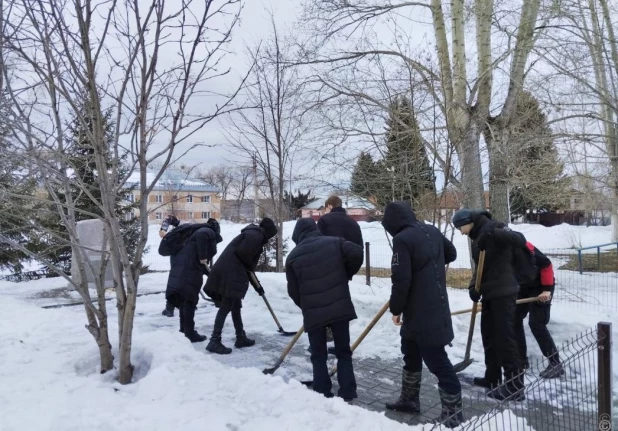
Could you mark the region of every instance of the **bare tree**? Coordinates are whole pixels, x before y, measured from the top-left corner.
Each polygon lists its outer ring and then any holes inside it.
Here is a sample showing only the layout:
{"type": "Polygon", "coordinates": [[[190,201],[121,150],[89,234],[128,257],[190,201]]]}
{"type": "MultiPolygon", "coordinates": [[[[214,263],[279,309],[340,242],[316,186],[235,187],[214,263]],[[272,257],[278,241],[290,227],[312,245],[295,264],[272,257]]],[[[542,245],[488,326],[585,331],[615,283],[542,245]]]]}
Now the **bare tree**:
{"type": "Polygon", "coordinates": [[[252,50],[250,54],[254,68],[247,91],[248,103],[252,108],[230,117],[230,129],[227,133],[231,145],[242,152],[248,159],[255,158],[261,178],[262,191],[267,197],[278,228],[277,241],[277,260],[276,271],[283,270],[283,223],[287,213],[284,198],[285,183],[291,155],[293,150],[298,147],[309,132],[309,124],[306,120],[306,107],[303,102],[304,83],[297,68],[289,65],[289,60],[286,56],[287,47],[283,46],[283,41],[272,20],[273,35],[269,42],[252,50]]]}
{"type": "Polygon", "coordinates": [[[253,183],[253,170],[251,166],[239,166],[234,169],[231,186],[235,199],[238,203],[237,208],[237,215],[236,213],[237,220],[240,220],[242,205],[246,198],[247,192],[253,183]]]}
{"type": "Polygon", "coordinates": [[[203,171],[202,171],[197,174],[198,178],[206,182],[219,188],[220,190],[222,200],[227,200],[230,189],[234,181],[234,167],[226,165],[219,165],[203,171]]]}
{"type": "MultiPolygon", "coordinates": [[[[10,104],[14,140],[31,158],[69,234],[72,248],[78,259],[78,270],[83,273],[87,260],[76,231],[75,207],[69,192],[59,196],[57,189],[68,190],[71,182],[69,157],[63,142],[67,132],[64,120],[68,114],[76,118],[88,129],[102,197],[96,203],[102,211],[106,238],[109,245],[108,257],[113,269],[118,315],[118,381],[124,384],[132,382],[134,367],[130,361],[134,316],[143,253],[148,233],[148,196],[180,147],[187,151],[199,144],[194,135],[214,118],[233,109],[232,101],[235,94],[220,95],[220,85],[210,111],[205,112],[190,103],[197,98],[214,94],[212,80],[229,72],[221,63],[233,29],[238,22],[241,7],[240,0],[166,2],[161,0],[138,1],[44,0],[14,0],[4,12],[2,63],[6,94],[10,104]],[[132,263],[114,211],[115,196],[125,187],[129,174],[119,170],[121,157],[126,152],[129,156],[129,163],[139,174],[141,237],[132,263]],[[105,103],[115,110],[115,130],[112,146],[105,144],[102,117],[105,103]],[[87,91],[88,115],[84,115],[78,108],[83,91],[87,91]],[[147,167],[157,159],[163,165],[153,176],[147,175],[147,167]]],[[[74,285],[84,301],[89,329],[99,346],[102,373],[113,367],[102,281],[97,279],[98,306],[94,304],[86,285],[74,285]]],[[[72,280],[58,268],[52,268],[60,275],[72,280]]]]}
{"type": "Polygon", "coordinates": [[[537,51],[543,61],[550,65],[560,79],[554,85],[546,86],[549,100],[563,113],[563,117],[554,121],[562,123],[562,130],[567,140],[571,142],[569,154],[573,159],[575,169],[583,181],[584,192],[598,192],[600,187],[609,190],[611,208],[612,240],[618,242],[618,130],[616,126],[618,122],[618,44],[615,27],[616,5],[604,0],[587,0],[583,1],[564,1],[559,3],[558,20],[546,35],[537,51]],[[578,118],[579,125],[564,120],[578,118]],[[555,94],[559,89],[561,98],[555,94]],[[549,94],[550,87],[554,94],[549,94]]]}
{"type": "MultiPolygon", "coordinates": [[[[522,6],[498,11],[494,0],[475,0],[470,11],[466,10],[463,0],[453,0],[449,12],[443,9],[443,2],[436,0],[413,2],[345,1],[306,2],[304,21],[314,24],[314,35],[321,50],[331,38],[340,37],[337,46],[341,46],[342,39],[351,40],[354,48],[342,49],[322,55],[310,56],[310,63],[339,63],[348,63],[358,68],[358,60],[382,56],[401,60],[418,76],[437,105],[450,141],[454,146],[460,168],[460,187],[465,205],[479,208],[483,206],[483,184],[480,139],[490,124],[491,140],[488,144],[490,163],[490,189],[492,197],[492,207],[500,219],[508,220],[508,186],[503,180],[504,161],[502,155],[508,153],[508,140],[500,135],[512,118],[515,101],[524,81],[526,65],[535,40],[540,4],[540,0],[525,0],[522,6]],[[394,43],[396,48],[362,39],[362,34],[383,18],[406,14],[413,8],[426,8],[431,12],[436,54],[439,66],[437,72],[432,69],[424,58],[419,60],[394,43]],[[509,71],[505,79],[509,83],[507,95],[496,115],[490,109],[496,103],[493,84],[496,73],[506,59],[510,59],[509,71]],[[466,34],[471,34],[469,18],[476,20],[476,74],[472,77],[468,72],[466,34]],[[520,10],[518,24],[513,31],[506,22],[515,14],[514,10],[520,10]],[[492,22],[501,38],[493,37],[492,22]],[[360,32],[362,40],[354,39],[360,32]],[[450,15],[450,27],[446,22],[450,15]]],[[[358,91],[355,97],[366,98],[365,91],[358,91]]],[[[376,40],[375,34],[371,34],[372,40],[376,40]]]]}

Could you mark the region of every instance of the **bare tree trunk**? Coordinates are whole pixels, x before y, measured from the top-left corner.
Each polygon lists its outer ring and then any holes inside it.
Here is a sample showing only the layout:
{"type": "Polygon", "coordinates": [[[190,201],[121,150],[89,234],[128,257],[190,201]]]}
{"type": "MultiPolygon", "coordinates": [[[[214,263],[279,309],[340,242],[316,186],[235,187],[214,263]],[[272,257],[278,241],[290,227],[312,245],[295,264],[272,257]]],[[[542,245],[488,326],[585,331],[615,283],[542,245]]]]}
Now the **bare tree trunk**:
{"type": "Polygon", "coordinates": [[[495,129],[491,125],[487,127],[485,135],[485,140],[488,150],[491,155],[489,162],[489,196],[492,213],[493,218],[506,224],[510,223],[509,184],[509,164],[511,162],[507,153],[509,148],[509,135],[508,130],[497,121],[495,129]]]}

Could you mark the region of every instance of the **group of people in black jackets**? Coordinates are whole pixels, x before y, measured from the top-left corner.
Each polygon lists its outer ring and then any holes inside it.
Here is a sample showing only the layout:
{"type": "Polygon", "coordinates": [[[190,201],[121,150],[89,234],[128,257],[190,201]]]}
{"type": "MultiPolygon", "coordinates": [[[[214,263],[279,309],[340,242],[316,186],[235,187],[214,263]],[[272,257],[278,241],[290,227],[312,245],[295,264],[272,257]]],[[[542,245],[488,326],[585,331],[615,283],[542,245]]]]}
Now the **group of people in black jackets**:
{"type": "MultiPolygon", "coordinates": [[[[479,294],[475,290],[476,271],[471,280],[470,293],[472,300],[482,302],[481,327],[486,369],[485,376],[473,379],[475,384],[487,388],[487,395],[498,400],[524,400],[522,373],[528,362],[523,320],[530,312],[530,328],[550,365],[541,375],[546,378],[560,377],[564,373],[556,347],[547,329],[554,282],[551,262],[522,235],[493,220],[488,212],[463,209],[456,212],[452,221],[455,227],[472,240],[472,257],[478,265],[480,251],[487,252],[479,294]],[[514,249],[527,247],[536,261],[539,273],[529,285],[520,285],[513,263],[514,249]],[[538,296],[539,303],[516,305],[516,298],[538,296]]],[[[413,413],[420,413],[420,391],[423,362],[437,378],[442,410],[435,422],[453,428],[463,422],[461,384],[445,350],[454,337],[446,285],[446,265],[456,260],[456,248],[435,226],[420,222],[407,202],[391,202],[385,208],[382,225],[393,238],[391,269],[392,286],[390,302],[393,324],[400,326],[401,346],[404,362],[401,394],[395,402],[385,404],[388,409],[413,413]]],[[[316,222],[308,217],[297,221],[292,238],[296,246],[288,255],[285,268],[289,296],[302,311],[304,328],[308,335],[313,369],[313,390],[327,397],[334,397],[327,365],[327,331],[331,331],[337,363],[338,396],[349,402],[358,396],[350,345],[349,321],[357,318],[348,283],[362,266],[364,251],[361,230],[357,222],[346,214],[339,196],[330,196],[325,203],[326,214],[316,222]]],[[[242,301],[249,287],[248,272],[254,269],[266,243],[278,233],[272,219],[264,218],[259,225],[250,224],[230,243],[210,269],[210,263],[216,252],[216,243],[220,238],[218,222],[209,220],[210,226],[198,229],[179,253],[173,256],[166,295],[168,305],[162,314],[173,315],[173,306],[180,309],[180,330],[193,343],[207,339],[195,331],[193,319],[203,275],[209,275],[204,289],[219,308],[207,351],[220,354],[232,353],[220,340],[226,316],[231,312],[236,334],[235,347],[240,348],[255,344],[245,335],[241,315],[242,301]]],[[[162,230],[167,231],[165,223],[174,224],[176,220],[165,220],[162,230]]]]}

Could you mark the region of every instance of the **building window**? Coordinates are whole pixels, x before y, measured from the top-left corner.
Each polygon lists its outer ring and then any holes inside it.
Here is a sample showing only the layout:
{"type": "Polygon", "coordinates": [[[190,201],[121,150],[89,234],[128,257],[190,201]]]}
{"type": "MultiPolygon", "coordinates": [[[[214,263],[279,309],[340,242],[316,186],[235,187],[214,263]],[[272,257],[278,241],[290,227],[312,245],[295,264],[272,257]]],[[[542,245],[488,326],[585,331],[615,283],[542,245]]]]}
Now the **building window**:
{"type": "Polygon", "coordinates": [[[193,197],[192,195],[188,195],[187,198],[187,203],[193,203],[193,197]]]}
{"type": "Polygon", "coordinates": [[[187,212],[187,218],[191,220],[192,218],[193,220],[193,212],[187,212]]]}
{"type": "Polygon", "coordinates": [[[207,196],[202,196],[201,200],[203,204],[204,203],[210,203],[210,197],[209,195],[207,196]]]}
{"type": "Polygon", "coordinates": [[[135,198],[133,194],[128,194],[125,196],[125,200],[129,202],[135,202],[135,198]]]}
{"type": "Polygon", "coordinates": [[[161,220],[162,218],[162,213],[160,212],[156,212],[155,215],[156,220],[161,220]]]}
{"type": "Polygon", "coordinates": [[[135,215],[133,211],[130,212],[125,214],[125,221],[130,221],[134,219],[135,217],[135,215]]]}
{"type": "Polygon", "coordinates": [[[209,219],[211,216],[211,212],[202,212],[202,219],[209,219]]]}
{"type": "Polygon", "coordinates": [[[163,201],[163,196],[159,194],[155,196],[155,202],[158,203],[162,203],[163,201]]]}

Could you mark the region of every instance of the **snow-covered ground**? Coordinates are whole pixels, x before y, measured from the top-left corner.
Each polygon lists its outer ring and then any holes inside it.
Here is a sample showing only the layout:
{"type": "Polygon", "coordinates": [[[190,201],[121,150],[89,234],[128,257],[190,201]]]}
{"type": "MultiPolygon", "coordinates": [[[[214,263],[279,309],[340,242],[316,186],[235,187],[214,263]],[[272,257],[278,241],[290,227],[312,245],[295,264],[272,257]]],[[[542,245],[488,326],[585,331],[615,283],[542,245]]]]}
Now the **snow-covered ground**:
{"type": "MultiPolygon", "coordinates": [[[[311,367],[306,357],[297,356],[285,362],[274,376],[263,376],[261,370],[272,365],[280,353],[255,347],[234,352],[226,359],[234,368],[214,358],[204,350],[206,343],[192,345],[177,332],[177,320],[161,316],[164,300],[163,295],[142,296],[138,300],[133,343],[133,361],[136,368],[136,383],[128,386],[116,384],[114,372],[103,375],[97,374],[97,349],[89,333],[84,329],[85,317],[82,307],[43,309],[34,304],[33,293],[43,290],[44,280],[19,284],[0,282],[0,296],[3,312],[0,326],[0,430],[167,430],[174,429],[203,430],[262,430],[283,429],[306,430],[327,429],[346,430],[403,429],[409,427],[393,422],[381,414],[348,405],[338,399],[326,400],[303,387],[298,381],[310,377],[311,367]]],[[[618,325],[618,313],[603,313],[592,307],[583,307],[576,313],[559,303],[553,307],[550,329],[558,345],[604,319],[618,325]]],[[[356,351],[356,357],[377,357],[387,360],[400,358],[398,330],[386,315],[376,326],[356,351]]],[[[351,323],[351,335],[354,340],[388,298],[388,289],[365,287],[362,277],[355,277],[351,286],[354,301],[359,318],[351,323]]],[[[299,311],[287,296],[284,274],[258,274],[285,330],[296,330],[302,323],[299,311]]],[[[250,290],[242,308],[247,332],[262,338],[275,337],[275,326],[261,299],[250,290]]],[[[455,340],[448,352],[453,361],[460,360],[464,354],[469,318],[467,314],[454,317],[455,340]]],[[[197,330],[210,336],[216,310],[211,304],[200,304],[196,317],[197,330]]],[[[140,292],[163,291],[167,280],[166,273],[151,273],[141,279],[140,292]]],[[[475,362],[464,372],[469,378],[483,371],[483,356],[478,326],[472,352],[475,362]]],[[[469,308],[471,303],[465,291],[451,290],[449,296],[452,310],[469,308]]],[[[110,306],[110,327],[114,346],[116,342],[115,307],[110,306]]],[[[536,343],[529,337],[530,357],[534,360],[542,357],[536,343]]],[[[225,327],[224,344],[233,345],[233,330],[231,322],[225,327]]],[[[296,349],[306,349],[307,339],[302,336],[296,349]]],[[[618,382],[618,365],[614,364],[614,379],[618,382]]],[[[48,287],[62,284],[55,279],[48,287]]],[[[614,358],[618,346],[614,342],[614,358]]]]}
{"type": "MultiPolygon", "coordinates": [[[[192,345],[177,332],[177,320],[160,316],[165,300],[161,293],[138,298],[133,345],[133,362],[136,367],[136,382],[128,386],[117,385],[114,372],[103,375],[97,374],[97,350],[89,333],[84,329],[85,317],[81,306],[55,309],[41,309],[46,305],[79,301],[75,292],[65,292],[66,280],[56,278],[16,284],[0,281],[0,302],[3,306],[0,328],[0,430],[168,430],[172,429],[249,430],[293,429],[297,431],[324,429],[349,430],[398,429],[411,428],[392,421],[381,414],[348,405],[338,399],[327,400],[306,389],[297,381],[310,378],[311,367],[306,356],[298,355],[289,358],[274,376],[263,376],[261,369],[272,366],[281,351],[258,346],[215,359],[205,351],[205,343],[192,345]]],[[[551,331],[558,345],[605,320],[618,326],[618,313],[604,310],[610,298],[616,298],[616,274],[583,274],[569,290],[561,289],[559,272],[556,304],[552,308],[551,331]],[[573,301],[580,301],[574,313],[573,301]]],[[[610,228],[587,228],[564,225],[548,229],[540,226],[513,225],[542,249],[566,249],[609,242],[610,228]]],[[[351,323],[351,336],[354,340],[389,297],[389,279],[372,279],[372,287],[364,285],[364,277],[356,276],[351,285],[354,301],[359,318],[351,323]]],[[[385,315],[355,352],[357,358],[372,357],[391,361],[400,357],[398,330],[385,315]]],[[[300,312],[287,296],[284,274],[265,273],[258,275],[285,330],[296,330],[302,323],[300,312]]],[[[275,325],[261,299],[251,290],[244,303],[243,314],[247,332],[263,340],[275,336],[275,325]]],[[[361,223],[364,239],[372,244],[372,266],[389,267],[390,251],[384,231],[379,223],[361,223]]],[[[453,317],[456,338],[447,351],[454,362],[464,357],[470,314],[453,317]]],[[[169,259],[157,255],[158,226],[151,226],[147,264],[157,270],[169,269],[169,259]]],[[[145,274],[140,280],[139,293],[163,292],[167,281],[167,272],[145,274]]],[[[211,304],[201,303],[196,314],[197,330],[210,336],[216,310],[211,304]]],[[[476,360],[464,373],[468,378],[483,372],[483,355],[478,325],[471,355],[476,360]]],[[[452,311],[469,308],[471,304],[466,291],[452,289],[448,292],[452,311]]],[[[244,225],[223,222],[221,252],[244,225]]],[[[457,267],[469,265],[466,239],[455,233],[454,240],[460,254],[457,267]]],[[[110,329],[113,344],[117,345],[115,307],[110,302],[110,329]]],[[[529,333],[529,355],[533,361],[542,358],[539,349],[529,333]]],[[[291,251],[294,222],[286,222],[283,235],[291,251]]],[[[231,322],[225,327],[224,342],[232,346],[234,337],[231,322]]],[[[296,349],[306,350],[308,340],[302,336],[296,349]]],[[[618,382],[618,361],[614,361],[614,382],[618,382]]],[[[614,359],[618,352],[618,343],[613,343],[614,359]]]]}

